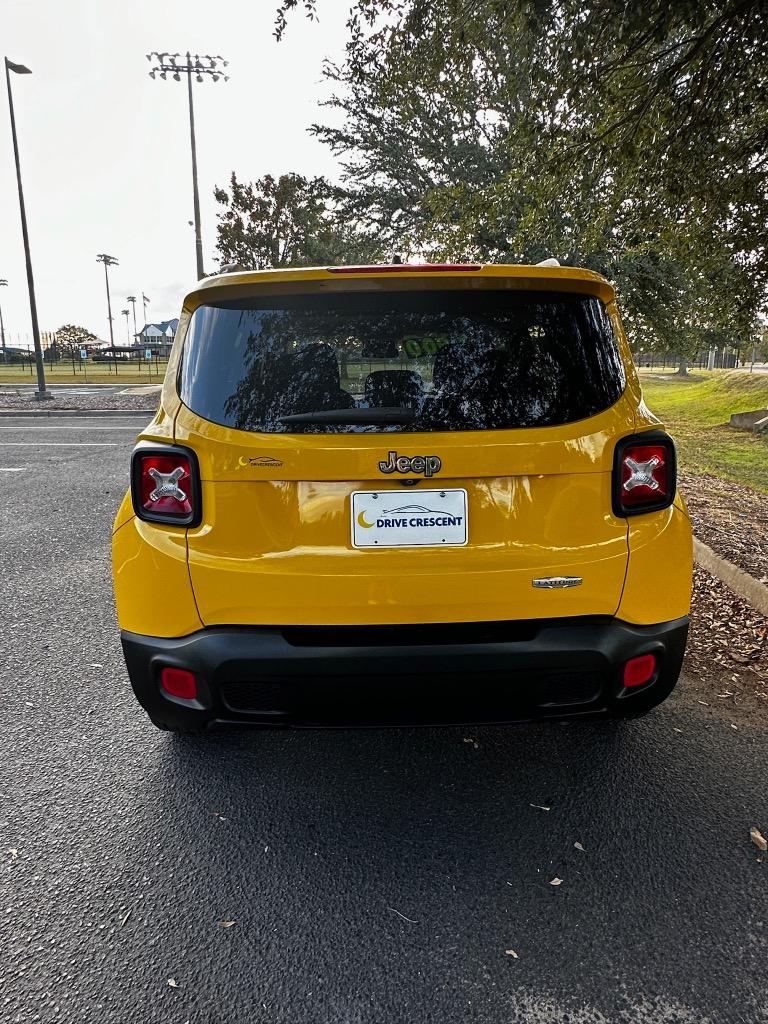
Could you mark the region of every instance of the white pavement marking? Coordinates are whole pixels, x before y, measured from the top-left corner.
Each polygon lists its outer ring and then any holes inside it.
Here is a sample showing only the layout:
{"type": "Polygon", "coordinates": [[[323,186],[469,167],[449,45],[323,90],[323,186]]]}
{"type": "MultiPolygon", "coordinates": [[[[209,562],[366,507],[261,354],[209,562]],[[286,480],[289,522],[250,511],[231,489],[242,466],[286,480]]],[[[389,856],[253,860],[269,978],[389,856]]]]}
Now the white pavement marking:
{"type": "Polygon", "coordinates": [[[7,472],[11,473],[16,472],[23,472],[25,467],[17,468],[6,468],[0,467],[0,472],[7,472]]]}
{"type": "Polygon", "coordinates": [[[90,447],[96,447],[119,446],[117,442],[1,442],[0,447],[23,446],[35,447],[50,446],[90,447]]]}
{"type": "Polygon", "coordinates": [[[115,425],[103,426],[78,425],[74,426],[71,424],[63,424],[54,426],[36,426],[16,425],[12,426],[0,425],[0,430],[31,432],[35,431],[44,432],[59,430],[96,431],[127,430],[136,432],[137,428],[136,424],[115,425]]]}

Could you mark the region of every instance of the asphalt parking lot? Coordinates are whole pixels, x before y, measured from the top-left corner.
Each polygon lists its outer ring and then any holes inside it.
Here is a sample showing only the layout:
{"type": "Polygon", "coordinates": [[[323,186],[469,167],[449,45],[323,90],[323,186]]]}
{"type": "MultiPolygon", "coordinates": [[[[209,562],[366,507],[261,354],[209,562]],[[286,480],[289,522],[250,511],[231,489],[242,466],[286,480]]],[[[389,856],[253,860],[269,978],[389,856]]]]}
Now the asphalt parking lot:
{"type": "Polygon", "coordinates": [[[2,886],[0,1020],[150,1024],[461,1022],[571,1024],[768,1022],[768,867],[749,840],[749,826],[768,823],[766,731],[719,718],[686,700],[685,682],[665,705],[639,722],[454,729],[299,732],[229,732],[182,739],[154,730],[132,698],[122,661],[111,595],[109,552],[111,521],[126,484],[129,451],[143,418],[120,420],[1,420],[0,425],[0,658],[3,701],[3,756],[0,760],[2,886]]]}

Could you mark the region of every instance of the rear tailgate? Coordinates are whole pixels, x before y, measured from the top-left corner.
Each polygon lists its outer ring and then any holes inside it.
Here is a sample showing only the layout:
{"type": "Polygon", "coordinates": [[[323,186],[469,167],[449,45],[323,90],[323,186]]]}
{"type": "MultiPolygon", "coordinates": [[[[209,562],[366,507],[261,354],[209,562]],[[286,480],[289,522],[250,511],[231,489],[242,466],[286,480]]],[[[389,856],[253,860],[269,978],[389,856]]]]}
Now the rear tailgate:
{"type": "MultiPolygon", "coordinates": [[[[175,425],[176,441],[196,451],[202,480],[203,523],[188,532],[189,569],[200,616],[205,624],[292,625],[429,623],[615,614],[627,570],[627,523],[611,511],[611,470],[615,440],[634,429],[635,391],[625,388],[625,367],[632,361],[609,310],[612,294],[609,284],[585,271],[495,267],[452,275],[429,274],[345,275],[316,271],[248,276],[234,286],[209,284],[187,300],[184,324],[189,323],[179,380],[182,403],[175,425]],[[440,491],[466,492],[465,538],[458,529],[426,546],[359,547],[376,501],[399,517],[423,509],[428,518],[446,507],[440,491]],[[353,496],[364,491],[358,530],[353,537],[353,496]]],[[[410,527],[402,536],[407,544],[415,539],[410,527]]]]}
{"type": "Polygon", "coordinates": [[[200,461],[204,518],[201,526],[188,532],[189,566],[199,612],[204,624],[354,624],[473,621],[615,613],[620,600],[628,556],[626,521],[611,513],[611,465],[614,437],[632,429],[631,413],[623,401],[593,421],[588,435],[573,427],[518,431],[514,441],[498,433],[439,435],[356,436],[260,437],[207,423],[182,406],[176,425],[177,441],[195,448],[200,461]],[[371,549],[357,550],[352,543],[352,492],[393,492],[392,505],[416,503],[420,492],[438,487],[467,490],[467,546],[371,549]],[[443,466],[439,476],[407,487],[383,477],[377,467],[394,445],[400,453],[438,455],[443,466]],[[581,577],[582,584],[568,588],[535,586],[533,581],[562,576],[581,577]]]}

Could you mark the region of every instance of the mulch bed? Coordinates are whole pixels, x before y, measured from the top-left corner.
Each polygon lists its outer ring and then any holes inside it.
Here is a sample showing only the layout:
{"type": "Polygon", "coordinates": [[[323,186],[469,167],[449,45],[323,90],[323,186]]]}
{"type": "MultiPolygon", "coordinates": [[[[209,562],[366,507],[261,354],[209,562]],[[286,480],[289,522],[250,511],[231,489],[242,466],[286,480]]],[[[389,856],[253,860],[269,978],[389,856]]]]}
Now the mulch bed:
{"type": "Polygon", "coordinates": [[[693,523],[695,535],[717,553],[763,583],[768,584],[768,497],[739,484],[732,483],[713,476],[702,474],[680,473],[680,487],[693,523]]]}
{"type": "MultiPolygon", "coordinates": [[[[736,724],[740,721],[768,723],[768,620],[707,571],[696,565],[690,630],[684,668],[689,699],[696,704],[709,706],[713,712],[736,724]]],[[[680,487],[693,523],[695,535],[718,554],[762,582],[768,584],[768,498],[743,486],[704,474],[680,473],[680,487]]]]}
{"type": "Polygon", "coordinates": [[[41,411],[68,410],[93,411],[105,411],[122,410],[136,412],[146,412],[149,417],[153,416],[159,402],[160,390],[148,395],[133,394],[130,390],[123,393],[114,392],[102,394],[100,389],[94,389],[92,393],[75,395],[71,394],[58,395],[57,388],[51,389],[53,397],[49,400],[41,401],[35,398],[31,391],[14,390],[12,385],[0,385],[0,410],[41,411]]]}

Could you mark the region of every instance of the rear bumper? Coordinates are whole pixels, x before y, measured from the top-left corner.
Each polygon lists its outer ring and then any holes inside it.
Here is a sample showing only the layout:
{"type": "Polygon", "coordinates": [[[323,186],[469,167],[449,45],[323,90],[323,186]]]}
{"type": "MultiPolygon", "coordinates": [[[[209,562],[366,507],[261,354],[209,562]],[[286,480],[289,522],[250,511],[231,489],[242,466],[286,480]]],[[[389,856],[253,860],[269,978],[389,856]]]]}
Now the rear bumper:
{"type": "Polygon", "coordinates": [[[205,629],[177,639],[156,638],[123,631],[122,644],[134,694],[154,722],[171,728],[198,729],[221,721],[277,726],[436,724],[507,722],[576,716],[641,714],[665,698],[673,689],[681,669],[688,627],[687,617],[651,626],[634,626],[609,617],[415,626],[278,628],[222,627],[205,629]],[[189,702],[163,694],[158,677],[166,665],[194,671],[198,684],[198,700],[189,702]],[[657,672],[648,684],[629,690],[623,687],[623,665],[629,658],[648,653],[656,654],[657,672]]]}

